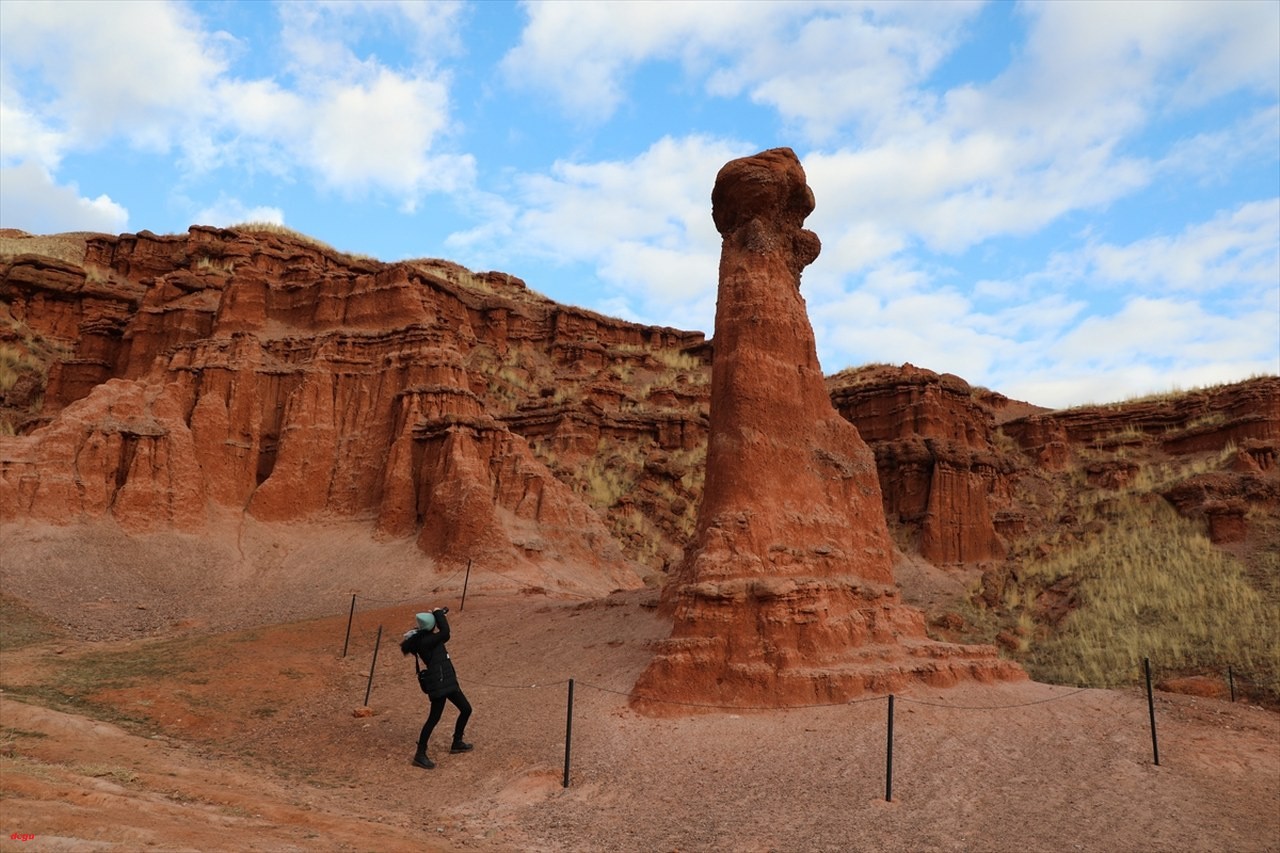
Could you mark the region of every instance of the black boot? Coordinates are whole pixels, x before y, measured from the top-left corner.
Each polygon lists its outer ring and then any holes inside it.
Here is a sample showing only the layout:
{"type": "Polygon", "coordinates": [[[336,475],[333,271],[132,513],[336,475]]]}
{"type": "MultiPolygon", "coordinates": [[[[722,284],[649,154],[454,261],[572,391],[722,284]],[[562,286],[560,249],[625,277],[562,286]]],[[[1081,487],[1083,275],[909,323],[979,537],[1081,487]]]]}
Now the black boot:
{"type": "Polygon", "coordinates": [[[454,740],[451,747],[450,752],[455,754],[469,751],[473,749],[473,745],[465,742],[459,738],[454,740]]]}
{"type": "Polygon", "coordinates": [[[415,754],[412,760],[412,765],[425,769],[434,769],[437,765],[427,755],[425,747],[420,747],[415,754]]]}

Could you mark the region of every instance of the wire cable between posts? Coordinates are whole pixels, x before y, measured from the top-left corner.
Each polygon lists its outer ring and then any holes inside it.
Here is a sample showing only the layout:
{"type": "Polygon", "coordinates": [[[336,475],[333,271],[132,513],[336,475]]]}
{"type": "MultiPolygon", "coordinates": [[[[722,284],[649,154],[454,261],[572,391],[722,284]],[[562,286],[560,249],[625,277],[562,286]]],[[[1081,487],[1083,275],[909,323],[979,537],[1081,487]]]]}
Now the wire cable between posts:
{"type": "Polygon", "coordinates": [[[884,696],[873,696],[839,702],[819,703],[782,707],[772,706],[726,705],[690,702],[660,698],[616,690],[578,681],[578,685],[606,693],[621,696],[635,700],[688,707],[730,711],[781,711],[800,710],[810,708],[843,707],[881,700],[884,696]]]}
{"type": "MultiPolygon", "coordinates": [[[[701,709],[731,711],[791,711],[818,708],[845,707],[884,700],[886,695],[869,696],[845,701],[784,706],[742,705],[730,705],[682,701],[651,696],[601,686],[578,680],[576,686],[633,700],[701,709]]],[[[945,709],[968,710],[1002,710],[1034,706],[1064,700],[1094,688],[1078,688],[1064,695],[1048,697],[1028,702],[987,706],[972,706],[948,704],[897,696],[897,701],[945,709]]],[[[568,683],[569,678],[551,682],[538,682],[525,685],[504,685],[488,683],[469,678],[467,683],[491,689],[506,690],[527,690],[560,687],[568,683]]]]}
{"type": "Polygon", "coordinates": [[[523,690],[542,689],[561,686],[567,683],[569,679],[563,679],[559,681],[543,683],[534,683],[526,685],[500,685],[490,684],[476,680],[472,678],[467,678],[467,685],[475,685],[492,689],[507,690],[523,690]]]}
{"type": "Polygon", "coordinates": [[[898,701],[908,703],[945,709],[966,710],[1001,710],[1028,707],[1063,700],[1092,689],[1087,687],[1076,689],[1064,695],[1047,697],[1042,699],[1027,702],[1002,705],[979,706],[975,705],[963,705],[931,702],[926,700],[916,699],[905,696],[897,696],[898,701]]]}

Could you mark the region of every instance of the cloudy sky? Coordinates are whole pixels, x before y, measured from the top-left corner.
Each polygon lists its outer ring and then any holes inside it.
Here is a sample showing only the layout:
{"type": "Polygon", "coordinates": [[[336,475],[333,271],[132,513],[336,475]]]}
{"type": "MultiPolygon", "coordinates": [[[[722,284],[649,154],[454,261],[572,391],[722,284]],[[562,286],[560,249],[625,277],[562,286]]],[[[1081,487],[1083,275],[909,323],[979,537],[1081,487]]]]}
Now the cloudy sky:
{"type": "Polygon", "coordinates": [[[1195,3],[767,2],[430,3],[412,2],[0,2],[0,225],[29,231],[182,232],[191,224],[282,223],[340,248],[389,260],[428,256],[515,274],[552,299],[647,323],[712,332],[719,242],[710,218],[710,189],[724,161],[787,145],[801,156],[818,204],[808,222],[825,247],[802,281],[824,371],[871,362],[912,363],[1045,406],[1102,402],[1280,372],[1280,3],[1264,0],[1195,3]]]}

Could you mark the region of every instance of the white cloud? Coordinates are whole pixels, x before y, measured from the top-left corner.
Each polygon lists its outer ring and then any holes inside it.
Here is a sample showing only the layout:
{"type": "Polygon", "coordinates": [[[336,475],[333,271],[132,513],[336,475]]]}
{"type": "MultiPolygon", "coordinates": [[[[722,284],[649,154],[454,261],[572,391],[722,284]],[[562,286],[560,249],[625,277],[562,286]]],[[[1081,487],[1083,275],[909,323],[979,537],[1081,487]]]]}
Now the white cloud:
{"type": "Polygon", "coordinates": [[[1023,61],[1015,62],[1003,75],[999,85],[1017,111],[1007,116],[1029,116],[1054,124],[1057,133],[1102,136],[1107,123],[1119,134],[1139,123],[1156,103],[1188,107],[1244,86],[1274,93],[1280,84],[1276,69],[1275,34],[1280,28],[1280,7],[1268,2],[1129,2],[1108,4],[1104,13],[1088,3],[1040,3],[1019,7],[1031,25],[1023,61]]]}
{"type": "MultiPolygon", "coordinates": [[[[725,45],[753,40],[753,29],[762,34],[770,32],[769,22],[786,14],[775,4],[762,2],[742,5],[719,2],[681,3],[628,2],[623,0],[607,3],[550,2],[522,4],[528,20],[519,44],[502,59],[501,69],[510,83],[520,88],[549,89],[571,114],[595,120],[607,119],[624,99],[624,74],[646,60],[685,57],[689,63],[701,64],[703,54],[725,45]]],[[[795,4],[796,10],[802,10],[809,4],[795,4]]]]}
{"type": "Polygon", "coordinates": [[[585,163],[558,161],[548,173],[518,176],[508,205],[492,205],[492,218],[471,231],[451,235],[450,242],[486,265],[501,266],[520,256],[539,258],[561,264],[590,263],[605,288],[584,296],[583,306],[612,311],[622,304],[634,310],[629,319],[686,328],[711,330],[720,241],[710,216],[710,195],[716,173],[726,161],[751,152],[744,144],[705,137],[662,138],[631,160],[585,163]]]}
{"type": "MultiPolygon", "coordinates": [[[[1101,17],[1091,4],[1058,3],[1026,7],[1031,33],[1026,50],[991,84],[953,89],[935,104],[888,60],[883,67],[903,80],[898,107],[882,110],[880,123],[865,129],[859,145],[809,153],[804,161],[819,200],[813,226],[831,242],[844,246],[848,229],[873,227],[884,234],[881,245],[918,243],[934,251],[957,253],[997,236],[1032,234],[1073,211],[1099,209],[1150,184],[1157,171],[1179,168],[1222,149],[1254,151],[1273,160],[1280,126],[1274,106],[1263,110],[1224,139],[1213,135],[1186,142],[1158,164],[1124,153],[1126,141],[1144,130],[1157,108],[1159,92],[1190,87],[1218,93],[1234,85],[1274,85],[1277,80],[1274,44],[1265,52],[1251,31],[1278,16],[1260,4],[1221,8],[1227,4],[1113,4],[1101,17]],[[914,110],[920,118],[914,125],[906,116],[914,110]]],[[[946,49],[950,22],[916,31],[922,56],[935,57],[946,49]]]]}
{"type": "Polygon", "coordinates": [[[1265,201],[1248,203],[1234,211],[1221,213],[1209,222],[1192,224],[1176,237],[1158,235],[1120,246],[1105,244],[1094,246],[1085,251],[1086,275],[1101,284],[1120,283],[1148,288],[1155,287],[1194,291],[1207,291],[1229,288],[1236,292],[1257,287],[1274,287],[1280,280],[1280,197],[1265,201]]]}
{"type": "Polygon", "coordinates": [[[1276,94],[1276,33],[1280,31],[1280,5],[1242,0],[1203,0],[1199,2],[1132,2],[1112,4],[1105,16],[1075,4],[1041,4],[1027,9],[1040,19],[1036,46],[1069,78],[1083,73],[1100,76],[1117,68],[1133,69],[1123,80],[1153,80],[1179,102],[1198,103],[1244,86],[1276,94]]]}
{"type": "Polygon", "coordinates": [[[459,193],[475,184],[475,161],[470,155],[437,152],[437,144],[452,128],[448,76],[436,71],[436,59],[456,48],[456,29],[463,7],[457,3],[344,3],[320,5],[293,3],[281,5],[282,40],[290,58],[289,71],[298,84],[286,89],[278,80],[226,81],[218,94],[235,129],[249,138],[239,153],[271,163],[297,163],[312,173],[321,186],[350,196],[372,191],[400,199],[402,210],[413,212],[428,192],[459,193]],[[411,69],[393,69],[380,63],[374,54],[362,57],[354,49],[365,33],[391,27],[410,44],[419,62],[411,69]]]}
{"type": "Polygon", "coordinates": [[[176,146],[186,169],[197,174],[228,167],[282,176],[301,170],[322,187],[354,195],[370,192],[398,199],[404,209],[413,211],[427,192],[457,192],[474,182],[473,158],[437,150],[450,125],[448,77],[435,70],[435,61],[453,45],[462,7],[458,4],[374,3],[282,4],[279,8],[296,77],[279,68],[276,76],[245,79],[231,75],[231,59],[246,48],[224,33],[209,32],[188,6],[170,3],[99,3],[87,4],[6,2],[3,33],[4,157],[36,156],[51,169],[68,150],[90,151],[119,138],[142,150],[167,152],[176,146]],[[358,56],[351,45],[367,30],[381,27],[413,42],[416,65],[407,69],[390,69],[374,55],[358,56]],[[40,110],[21,106],[35,101],[38,93],[40,110]]]}
{"type": "Polygon", "coordinates": [[[35,161],[48,170],[56,169],[68,144],[65,134],[46,125],[39,116],[25,108],[16,94],[8,91],[8,87],[0,87],[0,165],[10,166],[26,161],[35,161]]]}
{"type": "Polygon", "coordinates": [[[967,378],[987,375],[994,361],[1013,350],[1012,341],[982,329],[981,315],[974,314],[970,301],[957,292],[946,290],[924,293],[907,292],[898,296],[875,295],[867,288],[820,304],[810,303],[809,312],[818,339],[820,359],[825,372],[832,373],[849,366],[871,362],[910,363],[936,370],[955,373],[967,378]]]}
{"type": "Polygon", "coordinates": [[[222,227],[249,222],[260,222],[281,225],[285,223],[284,212],[278,208],[266,206],[246,206],[239,199],[220,195],[215,203],[197,212],[193,224],[197,224],[222,227]]]}
{"type": "Polygon", "coordinates": [[[1206,221],[1188,223],[1178,234],[1154,234],[1126,243],[1103,242],[1086,233],[1084,244],[1072,250],[1055,252],[1046,259],[1044,268],[1013,280],[982,280],[975,285],[976,295],[1003,300],[1042,290],[1078,289],[1082,295],[1089,291],[1165,293],[1176,292],[1199,294],[1217,301],[1253,306],[1280,287],[1280,197],[1242,204],[1234,210],[1221,211],[1206,221]]]}
{"type": "Polygon", "coordinates": [[[1221,331],[1232,332],[1224,326],[1225,318],[1210,317],[1194,302],[1138,297],[1127,301],[1119,311],[1112,315],[1087,317],[1064,335],[1054,346],[1052,351],[1058,358],[1075,364],[1103,368],[1132,363],[1138,355],[1159,359],[1182,358],[1198,339],[1222,337],[1221,331]]]}
{"type": "Polygon", "coordinates": [[[4,186],[0,198],[0,227],[15,228],[32,233],[43,234],[71,231],[89,231],[109,233],[122,233],[128,224],[128,211],[104,194],[92,199],[81,196],[76,185],[59,186],[44,167],[33,161],[27,161],[15,166],[0,168],[0,186],[4,186]]]}
{"type": "Polygon", "coordinates": [[[11,78],[18,70],[34,69],[51,92],[47,111],[57,116],[78,147],[89,148],[118,133],[142,148],[165,151],[189,123],[206,117],[210,84],[226,70],[222,36],[204,32],[186,6],[172,3],[86,3],[6,2],[0,46],[11,78]]]}
{"type": "Polygon", "coordinates": [[[287,89],[279,79],[223,80],[217,94],[232,129],[239,134],[235,154],[250,164],[262,161],[273,172],[297,163],[312,173],[320,186],[351,196],[371,191],[400,199],[402,209],[412,213],[428,192],[457,193],[474,185],[475,161],[470,155],[437,152],[437,142],[452,129],[448,76],[436,71],[437,58],[457,48],[456,30],[463,7],[457,3],[397,3],[343,2],[320,5],[299,3],[281,4],[282,41],[290,60],[286,69],[297,85],[287,89]],[[390,28],[411,47],[418,63],[409,69],[393,69],[381,63],[373,53],[363,57],[356,52],[361,38],[390,28]]]}
{"type": "Polygon", "coordinates": [[[1045,156],[1012,140],[979,135],[951,139],[932,131],[919,139],[902,139],[883,146],[808,155],[804,161],[810,184],[816,188],[817,208],[811,220],[813,229],[841,244],[850,229],[873,229],[881,233],[880,244],[903,246],[916,241],[933,250],[956,254],[995,236],[1032,234],[1069,211],[1100,206],[1146,183],[1147,170],[1133,161],[1109,159],[1107,150],[1096,148],[1045,156]]]}
{"type": "Polygon", "coordinates": [[[1088,401],[1100,402],[1183,387],[1237,380],[1248,375],[1280,372],[1274,345],[1280,333],[1280,314],[1256,315],[1218,313],[1195,301],[1141,297],[1129,299],[1113,314],[1091,316],[1064,332],[1057,341],[1023,342],[1026,361],[995,371],[999,391],[1014,397],[1049,406],[1063,406],[1088,401]]]}
{"type": "Polygon", "coordinates": [[[974,296],[1003,304],[986,319],[960,318],[955,322],[973,323],[1003,338],[1009,358],[994,362],[985,382],[1003,393],[1043,405],[1060,406],[1087,401],[1103,401],[1183,387],[1227,381],[1252,374],[1280,372],[1280,199],[1248,203],[1186,227],[1175,235],[1155,235],[1125,243],[1089,242],[1074,251],[1054,253],[1043,268],[1017,280],[979,282],[974,296]],[[1101,292],[1116,298],[1112,308],[1106,300],[1086,302],[1101,292]]]}
{"type": "Polygon", "coordinates": [[[746,91],[754,102],[769,105],[812,140],[829,140],[850,122],[873,134],[915,123],[918,113],[933,113],[936,100],[920,87],[958,42],[963,26],[978,12],[979,2],[915,2],[898,4],[844,3],[817,9],[794,5],[787,8],[796,15],[796,21],[771,22],[775,28],[741,44],[741,55],[730,55],[725,65],[709,78],[709,91],[733,96],[746,91]]]}
{"type": "Polygon", "coordinates": [[[435,81],[405,78],[384,69],[366,84],[338,83],[331,85],[323,98],[315,102],[305,156],[325,184],[348,191],[368,186],[403,196],[407,208],[412,210],[422,193],[437,190],[452,192],[465,188],[474,182],[474,159],[469,156],[433,156],[428,153],[447,120],[448,96],[446,89],[435,81]]]}
{"type": "Polygon", "coordinates": [[[281,3],[277,9],[281,23],[281,42],[289,58],[288,70],[300,78],[318,75],[323,78],[354,78],[377,66],[376,61],[360,56],[362,41],[392,34],[406,44],[415,57],[419,72],[434,70],[442,57],[456,54],[461,48],[458,28],[465,14],[466,6],[457,0],[331,0],[324,3],[281,3]]]}
{"type": "Polygon", "coordinates": [[[598,267],[600,276],[617,293],[625,294],[632,311],[626,316],[651,319],[658,324],[710,332],[713,328],[718,277],[719,245],[698,251],[692,247],[665,249],[634,241],[626,241],[614,246],[598,267]]]}
{"type": "Polygon", "coordinates": [[[1071,325],[1088,308],[1088,303],[1061,293],[1053,293],[1037,298],[1028,298],[1025,291],[1018,290],[1005,295],[1006,302],[990,315],[979,319],[975,325],[992,334],[997,334],[1010,339],[1041,340],[1046,336],[1056,336],[1071,325]]]}
{"type": "Polygon", "coordinates": [[[916,98],[911,89],[925,79],[952,47],[962,26],[981,6],[973,2],[887,4],[872,2],[739,2],[659,3],[642,1],[599,4],[552,2],[524,5],[529,20],[518,45],[503,58],[502,69],[513,86],[549,90],[572,115],[598,121],[608,118],[626,99],[627,75],[646,61],[678,61],[689,75],[702,79],[708,93],[720,97],[748,96],[756,103],[768,104],[813,139],[826,139],[838,127],[852,119],[877,124],[884,115],[899,113],[901,100],[916,98]]]}
{"type": "Polygon", "coordinates": [[[1242,165],[1254,165],[1277,161],[1280,156],[1280,106],[1272,104],[1234,122],[1227,128],[1199,133],[1175,142],[1157,165],[1162,177],[1176,181],[1181,175],[1194,175],[1207,184],[1222,183],[1242,165]]]}

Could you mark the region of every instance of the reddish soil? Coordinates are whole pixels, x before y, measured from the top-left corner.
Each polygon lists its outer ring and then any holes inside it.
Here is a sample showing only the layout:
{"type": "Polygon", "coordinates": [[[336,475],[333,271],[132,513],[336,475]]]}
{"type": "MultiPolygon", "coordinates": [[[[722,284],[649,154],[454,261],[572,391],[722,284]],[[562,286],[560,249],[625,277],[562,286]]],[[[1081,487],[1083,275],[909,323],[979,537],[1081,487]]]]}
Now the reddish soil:
{"type": "Polygon", "coordinates": [[[625,696],[670,626],[657,616],[653,591],[592,600],[492,592],[471,593],[460,609],[461,578],[433,598],[392,606],[361,602],[344,659],[347,601],[333,601],[334,617],[202,636],[84,643],[55,640],[3,652],[0,850],[457,850],[596,851],[601,850],[1280,851],[1280,716],[1260,708],[1209,699],[1156,694],[1160,765],[1154,765],[1145,694],[1134,691],[1084,690],[1026,682],[906,692],[896,697],[892,803],[885,800],[886,698],[868,696],[847,705],[767,712],[689,708],[689,716],[658,720],[630,711],[625,696]],[[418,608],[449,604],[455,635],[450,648],[475,713],[468,735],[475,752],[450,756],[446,751],[452,707],[432,742],[438,769],[423,772],[408,763],[427,705],[395,644],[418,608]],[[36,687],[64,685],[87,655],[144,650],[152,643],[168,643],[152,674],[103,675],[110,687],[87,691],[74,715],[33,704],[36,687]],[[575,679],[570,784],[563,788],[568,679],[575,679]],[[367,717],[353,715],[363,705],[378,626],[384,626],[367,717]]]}

